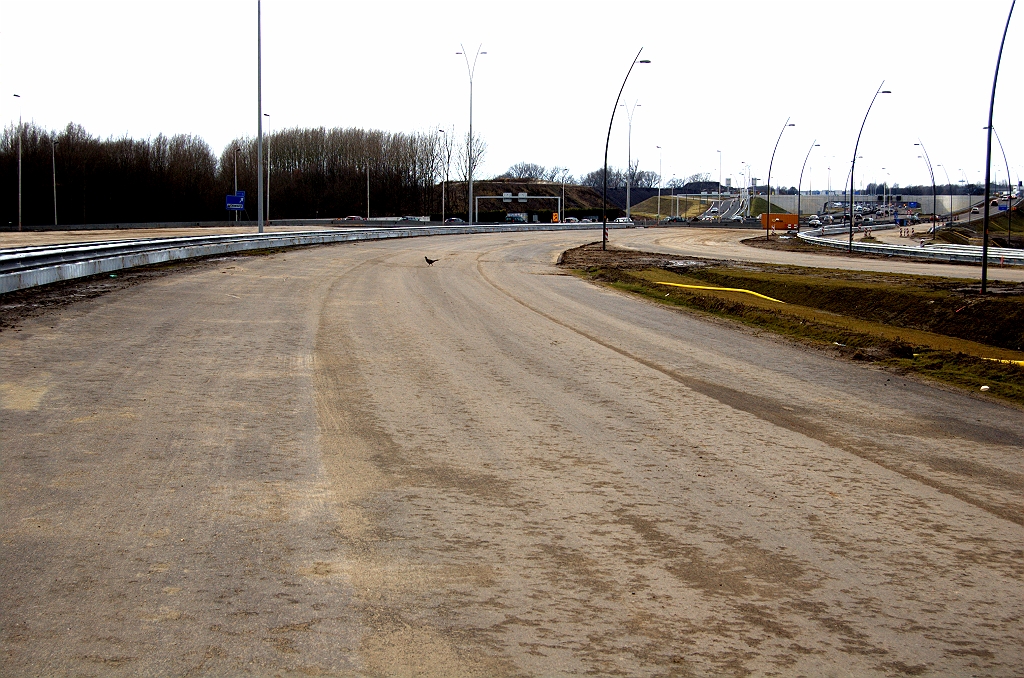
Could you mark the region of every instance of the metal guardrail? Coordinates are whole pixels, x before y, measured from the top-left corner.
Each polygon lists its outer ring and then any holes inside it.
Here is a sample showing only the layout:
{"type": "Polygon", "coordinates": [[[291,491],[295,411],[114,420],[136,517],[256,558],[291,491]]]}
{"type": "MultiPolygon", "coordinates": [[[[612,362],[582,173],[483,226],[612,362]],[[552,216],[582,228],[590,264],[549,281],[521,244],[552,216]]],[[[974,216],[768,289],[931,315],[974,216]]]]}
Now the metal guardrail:
{"type": "MultiPolygon", "coordinates": [[[[953,263],[967,263],[980,264],[982,260],[982,247],[974,245],[960,245],[943,243],[918,246],[871,243],[853,241],[852,251],[856,252],[916,258],[953,263]]],[[[848,241],[836,240],[822,236],[849,233],[849,226],[817,229],[801,232],[797,234],[802,241],[835,249],[850,250],[848,241]]],[[[1006,248],[990,247],[988,251],[988,262],[993,265],[1024,266],[1024,250],[1006,248]]],[[[884,228],[894,228],[890,225],[875,225],[870,230],[880,230],[884,228]]],[[[854,228],[854,232],[864,232],[865,228],[859,226],[854,228]]]]}
{"type": "MultiPolygon", "coordinates": [[[[106,241],[0,249],[0,294],[26,288],[140,266],[236,252],[355,241],[440,235],[599,229],[601,224],[509,224],[462,226],[414,226],[399,228],[355,228],[341,230],[238,234],[106,241]]],[[[609,224],[609,228],[634,228],[632,224],[609,224]]]]}

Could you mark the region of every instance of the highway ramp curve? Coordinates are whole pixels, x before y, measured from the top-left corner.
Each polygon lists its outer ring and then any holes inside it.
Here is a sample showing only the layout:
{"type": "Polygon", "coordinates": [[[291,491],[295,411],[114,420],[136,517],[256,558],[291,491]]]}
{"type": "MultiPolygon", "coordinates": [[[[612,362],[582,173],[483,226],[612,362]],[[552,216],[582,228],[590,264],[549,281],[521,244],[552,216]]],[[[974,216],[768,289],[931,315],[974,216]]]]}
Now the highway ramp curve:
{"type": "Polygon", "coordinates": [[[215,260],[38,315],[0,333],[0,627],[4,675],[68,674],[365,675],[920,675],[1021,675],[1024,418],[1019,411],[627,297],[564,274],[553,265],[560,252],[587,241],[592,232],[464,236],[356,243],[215,260]]]}

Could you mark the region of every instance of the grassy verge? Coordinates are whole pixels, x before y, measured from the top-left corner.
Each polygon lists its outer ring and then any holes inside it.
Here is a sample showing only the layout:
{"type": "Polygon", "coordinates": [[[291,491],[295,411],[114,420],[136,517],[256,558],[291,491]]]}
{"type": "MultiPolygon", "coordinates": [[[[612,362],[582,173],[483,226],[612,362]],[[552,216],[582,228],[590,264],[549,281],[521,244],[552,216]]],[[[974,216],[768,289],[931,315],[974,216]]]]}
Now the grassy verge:
{"type": "MultiPolygon", "coordinates": [[[[711,206],[711,200],[703,200],[696,198],[678,198],[679,216],[689,219],[702,214],[711,206]]],[[[631,207],[631,215],[652,219],[658,218],[658,196],[654,196],[631,207]]],[[[675,215],[677,199],[673,198],[667,194],[663,194],[661,198],[661,206],[660,213],[662,218],[675,215]]]]}
{"type": "Polygon", "coordinates": [[[1004,290],[1004,294],[980,296],[961,280],[778,266],[701,262],[684,270],[668,270],[645,262],[643,266],[623,265],[610,256],[607,261],[575,261],[571,250],[564,255],[564,264],[582,277],[668,305],[728,319],[812,345],[826,347],[849,359],[870,362],[898,371],[911,373],[977,392],[982,385],[990,386],[989,395],[1024,407],[1024,367],[995,360],[1024,360],[1024,289],[1004,290]],[[739,292],[692,289],[660,285],[659,282],[746,289],[787,302],[778,303],[739,292]]]}
{"type": "MultiPolygon", "coordinates": [[[[763,198],[754,196],[751,201],[750,214],[755,215],[768,212],[769,202],[763,198]]],[[[774,214],[786,213],[786,214],[790,213],[773,203],[771,205],[771,212],[774,214]]]]}

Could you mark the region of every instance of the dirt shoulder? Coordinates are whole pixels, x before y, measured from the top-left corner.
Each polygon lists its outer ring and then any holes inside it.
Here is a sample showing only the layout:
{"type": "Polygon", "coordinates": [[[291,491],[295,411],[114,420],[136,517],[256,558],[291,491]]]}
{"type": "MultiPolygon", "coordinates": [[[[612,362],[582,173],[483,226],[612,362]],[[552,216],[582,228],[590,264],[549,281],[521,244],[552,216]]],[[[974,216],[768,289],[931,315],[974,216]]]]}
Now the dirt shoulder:
{"type": "Polygon", "coordinates": [[[981,296],[977,285],[954,279],[720,260],[629,250],[601,250],[597,243],[564,252],[559,264],[591,279],[662,303],[736,321],[860,361],[870,362],[906,373],[915,374],[1024,406],[1024,332],[1024,284],[1004,283],[995,287],[992,294],[981,296]]]}

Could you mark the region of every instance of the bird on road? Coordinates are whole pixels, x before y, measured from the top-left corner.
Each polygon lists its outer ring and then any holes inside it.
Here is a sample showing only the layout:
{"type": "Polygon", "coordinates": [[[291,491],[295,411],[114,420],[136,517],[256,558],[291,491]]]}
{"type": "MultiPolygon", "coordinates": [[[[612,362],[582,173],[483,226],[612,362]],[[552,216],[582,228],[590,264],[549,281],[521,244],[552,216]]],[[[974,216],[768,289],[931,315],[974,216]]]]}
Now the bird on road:
{"type": "Polygon", "coordinates": [[[439,261],[439,259],[431,259],[425,256],[426,264],[427,262],[428,266],[432,266],[436,261],[439,261]]]}

